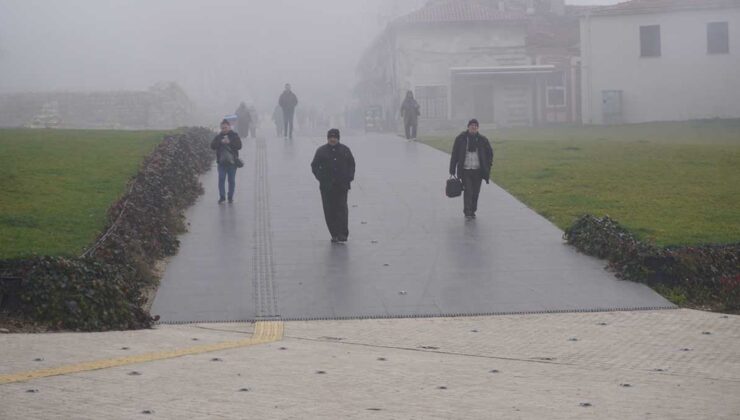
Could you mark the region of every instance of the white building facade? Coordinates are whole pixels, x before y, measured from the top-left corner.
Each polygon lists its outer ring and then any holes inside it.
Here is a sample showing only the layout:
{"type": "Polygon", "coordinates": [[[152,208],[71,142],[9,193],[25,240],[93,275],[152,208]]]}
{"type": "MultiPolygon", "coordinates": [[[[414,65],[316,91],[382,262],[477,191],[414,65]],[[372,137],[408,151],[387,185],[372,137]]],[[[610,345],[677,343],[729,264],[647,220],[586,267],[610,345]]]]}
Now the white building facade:
{"type": "Polygon", "coordinates": [[[596,9],[582,16],[580,23],[582,68],[582,123],[587,124],[638,123],[652,121],[669,121],[714,118],[740,118],[740,0],[633,0],[615,6],[596,9]]]}

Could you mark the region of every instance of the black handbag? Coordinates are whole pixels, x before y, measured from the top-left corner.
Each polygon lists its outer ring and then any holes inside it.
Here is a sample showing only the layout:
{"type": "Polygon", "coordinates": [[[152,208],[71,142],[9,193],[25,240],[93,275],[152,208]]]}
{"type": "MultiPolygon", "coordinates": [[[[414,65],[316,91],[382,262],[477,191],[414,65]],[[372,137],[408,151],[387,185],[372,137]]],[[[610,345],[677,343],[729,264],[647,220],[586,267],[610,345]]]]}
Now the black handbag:
{"type": "Polygon", "coordinates": [[[463,190],[463,184],[461,180],[455,176],[451,176],[446,182],[446,196],[452,198],[457,197],[461,195],[463,190]]]}

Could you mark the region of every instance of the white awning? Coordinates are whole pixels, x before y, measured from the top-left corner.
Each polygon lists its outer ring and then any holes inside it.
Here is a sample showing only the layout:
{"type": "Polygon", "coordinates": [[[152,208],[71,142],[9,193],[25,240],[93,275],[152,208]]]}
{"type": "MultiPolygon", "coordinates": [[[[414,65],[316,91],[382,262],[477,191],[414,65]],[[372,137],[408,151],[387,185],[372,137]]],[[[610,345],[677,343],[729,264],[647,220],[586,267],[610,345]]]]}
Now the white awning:
{"type": "Polygon", "coordinates": [[[502,75],[518,75],[541,74],[548,74],[554,72],[556,68],[554,65],[528,65],[526,66],[508,66],[486,67],[463,67],[451,68],[450,71],[453,76],[480,76],[485,75],[489,76],[502,75]]]}

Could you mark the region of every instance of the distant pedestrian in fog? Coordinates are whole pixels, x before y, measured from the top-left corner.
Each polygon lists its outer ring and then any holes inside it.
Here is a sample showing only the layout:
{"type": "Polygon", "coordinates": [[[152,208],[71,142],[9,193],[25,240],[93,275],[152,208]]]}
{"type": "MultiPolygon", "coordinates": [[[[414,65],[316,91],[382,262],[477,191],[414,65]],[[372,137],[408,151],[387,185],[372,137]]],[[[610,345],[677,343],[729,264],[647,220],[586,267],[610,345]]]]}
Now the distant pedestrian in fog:
{"type": "Polygon", "coordinates": [[[250,127],[252,124],[252,117],[245,103],[241,102],[235,113],[237,117],[237,131],[242,137],[247,138],[250,132],[250,127]]]}
{"type": "Polygon", "coordinates": [[[330,233],[332,242],[346,242],[349,236],[348,223],[348,211],[347,198],[355,172],[355,161],[350,149],[339,142],[340,138],[340,133],[338,129],[330,129],[327,134],[327,144],[318,147],[311,165],[312,171],[315,177],[319,181],[325,220],[330,233]]]}
{"type": "Polygon", "coordinates": [[[238,134],[231,129],[231,125],[225,118],[221,123],[221,132],[215,136],[211,143],[211,148],[216,151],[216,155],[218,171],[219,204],[223,203],[228,198],[228,202],[232,204],[235,190],[235,177],[239,155],[238,151],[242,148],[242,143],[238,134]],[[225,188],[225,181],[228,176],[228,197],[225,188]]]}
{"type": "Polygon", "coordinates": [[[250,106],[246,109],[248,109],[250,117],[250,125],[249,132],[250,130],[250,135],[252,138],[256,138],[256,131],[259,126],[259,115],[255,107],[254,106],[250,106]]]}
{"type": "Polygon", "coordinates": [[[293,139],[293,127],[295,111],[298,101],[296,95],[291,90],[291,85],[286,83],[284,91],[279,98],[279,105],[282,109],[283,113],[284,126],[283,133],[286,138],[293,139]]]}
{"type": "Polygon", "coordinates": [[[402,102],[400,111],[404,121],[405,134],[407,139],[416,139],[418,124],[418,117],[420,114],[420,106],[413,96],[413,92],[409,90],[406,94],[404,101],[402,102]]]}
{"type": "Polygon", "coordinates": [[[454,143],[450,160],[449,173],[461,179],[463,183],[464,214],[467,219],[474,219],[476,215],[478,199],[483,179],[489,184],[490,175],[493,159],[493,150],[488,139],[479,133],[479,125],[477,119],[471,119],[468,124],[468,129],[457,136],[454,143]]]}
{"type": "Polygon", "coordinates": [[[283,126],[284,122],[283,117],[283,113],[280,105],[276,105],[272,115],[272,119],[275,125],[278,138],[283,136],[283,126]]]}

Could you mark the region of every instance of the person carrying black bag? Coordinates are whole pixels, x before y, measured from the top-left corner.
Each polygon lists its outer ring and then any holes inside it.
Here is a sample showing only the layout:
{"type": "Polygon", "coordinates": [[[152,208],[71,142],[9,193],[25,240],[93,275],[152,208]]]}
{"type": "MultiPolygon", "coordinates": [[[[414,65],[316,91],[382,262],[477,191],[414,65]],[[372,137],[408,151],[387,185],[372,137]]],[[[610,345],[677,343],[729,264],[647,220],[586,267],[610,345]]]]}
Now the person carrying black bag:
{"type": "Polygon", "coordinates": [[[330,233],[332,242],[346,242],[349,236],[348,223],[348,210],[347,199],[349,190],[355,174],[355,161],[351,151],[348,147],[340,143],[340,133],[338,129],[330,129],[327,134],[327,143],[317,149],[311,165],[312,171],[315,177],[319,181],[325,220],[330,233]]]}
{"type": "Polygon", "coordinates": [[[477,204],[481,186],[483,180],[489,183],[494,152],[488,139],[478,132],[479,124],[476,119],[471,119],[468,123],[468,129],[456,137],[451,154],[449,173],[453,176],[457,175],[462,181],[463,186],[464,213],[467,220],[476,218],[477,204]]]}
{"type": "Polygon", "coordinates": [[[215,136],[211,143],[211,149],[216,150],[216,156],[218,171],[219,204],[226,202],[225,180],[228,176],[228,201],[232,204],[235,190],[235,177],[237,168],[242,165],[238,152],[242,147],[242,143],[240,137],[236,132],[232,131],[231,126],[228,120],[224,119],[221,123],[221,132],[215,136]]]}

